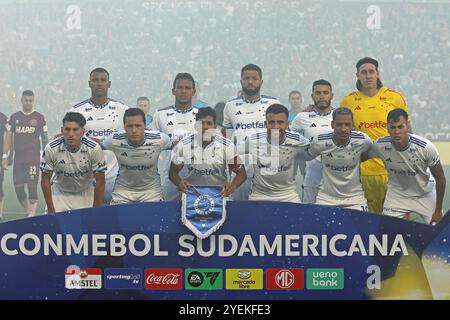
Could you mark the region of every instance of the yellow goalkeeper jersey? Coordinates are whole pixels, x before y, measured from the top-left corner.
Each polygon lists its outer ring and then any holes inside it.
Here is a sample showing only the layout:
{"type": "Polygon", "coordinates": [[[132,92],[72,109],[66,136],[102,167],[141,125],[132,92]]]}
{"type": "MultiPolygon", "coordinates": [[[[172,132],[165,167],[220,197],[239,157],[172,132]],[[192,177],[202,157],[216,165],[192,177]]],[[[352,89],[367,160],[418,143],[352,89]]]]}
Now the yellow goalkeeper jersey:
{"type": "MultiPolygon", "coordinates": [[[[377,94],[371,98],[359,91],[355,91],[344,97],[340,103],[340,107],[348,107],[353,113],[355,130],[361,131],[367,134],[373,140],[382,137],[388,136],[387,123],[387,116],[390,111],[397,108],[401,108],[408,112],[408,108],[404,99],[401,94],[386,87],[381,87],[377,94]]],[[[369,160],[361,164],[361,175],[378,175],[387,174],[382,160],[377,158],[369,160]]]]}

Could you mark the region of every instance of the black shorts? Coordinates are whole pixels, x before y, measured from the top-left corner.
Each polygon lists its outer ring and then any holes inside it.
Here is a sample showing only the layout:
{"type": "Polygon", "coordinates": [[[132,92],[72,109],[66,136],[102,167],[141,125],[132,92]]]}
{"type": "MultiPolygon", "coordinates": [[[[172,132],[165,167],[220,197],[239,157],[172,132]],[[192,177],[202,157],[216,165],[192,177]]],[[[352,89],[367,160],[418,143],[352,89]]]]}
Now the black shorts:
{"type": "Polygon", "coordinates": [[[37,185],[39,178],[39,164],[14,164],[13,169],[13,177],[14,185],[19,185],[23,184],[36,183],[37,185]]]}

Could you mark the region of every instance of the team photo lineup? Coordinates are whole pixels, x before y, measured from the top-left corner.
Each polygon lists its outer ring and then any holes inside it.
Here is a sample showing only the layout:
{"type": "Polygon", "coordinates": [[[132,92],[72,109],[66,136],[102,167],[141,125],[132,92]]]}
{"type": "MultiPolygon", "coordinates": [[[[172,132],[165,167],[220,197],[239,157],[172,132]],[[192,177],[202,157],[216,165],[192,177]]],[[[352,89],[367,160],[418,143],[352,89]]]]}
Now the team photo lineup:
{"type": "Polygon", "coordinates": [[[414,125],[403,94],[383,85],[377,59],[364,57],[355,62],[355,75],[356,87],[338,102],[333,99],[333,84],[325,79],[317,79],[311,85],[311,104],[300,108],[301,92],[294,90],[289,95],[289,106],[284,106],[277,98],[263,94],[263,66],[248,63],[240,71],[240,89],[237,95],[224,104],[209,105],[197,98],[198,83],[190,73],[177,73],[173,80],[172,92],[174,103],[150,113],[150,99],[143,96],[136,99],[136,107],[130,107],[109,97],[108,91],[112,85],[108,70],[101,67],[94,68],[87,77],[91,94],[89,98],[61,111],[61,132],[49,132],[44,114],[34,109],[34,94],[32,88],[23,91],[20,99],[23,109],[11,114],[0,113],[0,137],[2,156],[0,210],[2,215],[5,201],[3,186],[12,183],[18,201],[29,218],[38,214],[38,190],[42,190],[47,214],[79,209],[131,203],[180,200],[182,193],[197,186],[221,186],[221,195],[231,201],[277,201],[325,205],[381,214],[427,224],[436,224],[442,219],[446,180],[437,148],[430,140],[414,133],[414,125]],[[297,190],[296,175],[302,175],[301,191],[297,190]],[[12,181],[6,181],[4,173],[12,169],[12,181]]]}

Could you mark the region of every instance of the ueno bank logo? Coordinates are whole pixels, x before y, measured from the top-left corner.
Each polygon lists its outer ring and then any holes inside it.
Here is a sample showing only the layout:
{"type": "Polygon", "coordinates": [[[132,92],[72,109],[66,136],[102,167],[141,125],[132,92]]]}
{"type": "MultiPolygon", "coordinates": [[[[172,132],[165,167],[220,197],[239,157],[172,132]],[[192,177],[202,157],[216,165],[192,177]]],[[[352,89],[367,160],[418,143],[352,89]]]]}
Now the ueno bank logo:
{"type": "Polygon", "coordinates": [[[182,290],[182,269],[175,268],[173,269],[145,269],[145,289],[150,290],[182,290]]]}

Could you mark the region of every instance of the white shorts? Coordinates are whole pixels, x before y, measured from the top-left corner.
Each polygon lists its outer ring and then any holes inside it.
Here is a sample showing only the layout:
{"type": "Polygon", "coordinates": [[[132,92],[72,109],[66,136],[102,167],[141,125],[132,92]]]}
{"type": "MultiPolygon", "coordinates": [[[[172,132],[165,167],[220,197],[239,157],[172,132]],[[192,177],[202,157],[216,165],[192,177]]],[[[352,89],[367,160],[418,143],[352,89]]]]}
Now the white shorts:
{"type": "Polygon", "coordinates": [[[113,190],[111,204],[112,205],[131,203],[154,202],[162,201],[162,191],[160,190],[156,192],[151,192],[150,190],[146,191],[137,192],[135,191],[131,191],[123,189],[118,189],[114,191],[113,190]]]}
{"type": "Polygon", "coordinates": [[[436,203],[436,190],[434,189],[422,197],[400,197],[397,195],[387,192],[384,204],[383,211],[383,215],[387,215],[391,216],[408,218],[408,216],[412,215],[416,215],[422,216],[424,220],[428,223],[430,222],[435,209],[436,203]]]}
{"type": "Polygon", "coordinates": [[[85,190],[78,193],[72,193],[62,192],[54,183],[51,188],[52,192],[52,198],[55,210],[55,212],[69,211],[78,209],[87,208],[92,208],[94,199],[94,187],[92,186],[85,190]]]}
{"type": "Polygon", "coordinates": [[[363,195],[355,197],[349,198],[331,198],[323,196],[319,193],[317,197],[316,204],[331,206],[362,211],[368,211],[368,206],[367,201],[363,195]]]}
{"type": "Polygon", "coordinates": [[[257,191],[252,191],[252,192],[249,196],[249,200],[254,201],[275,201],[286,202],[301,203],[300,197],[299,196],[295,189],[294,191],[290,191],[276,194],[277,193],[273,193],[269,194],[271,195],[258,193],[257,191]]]}

